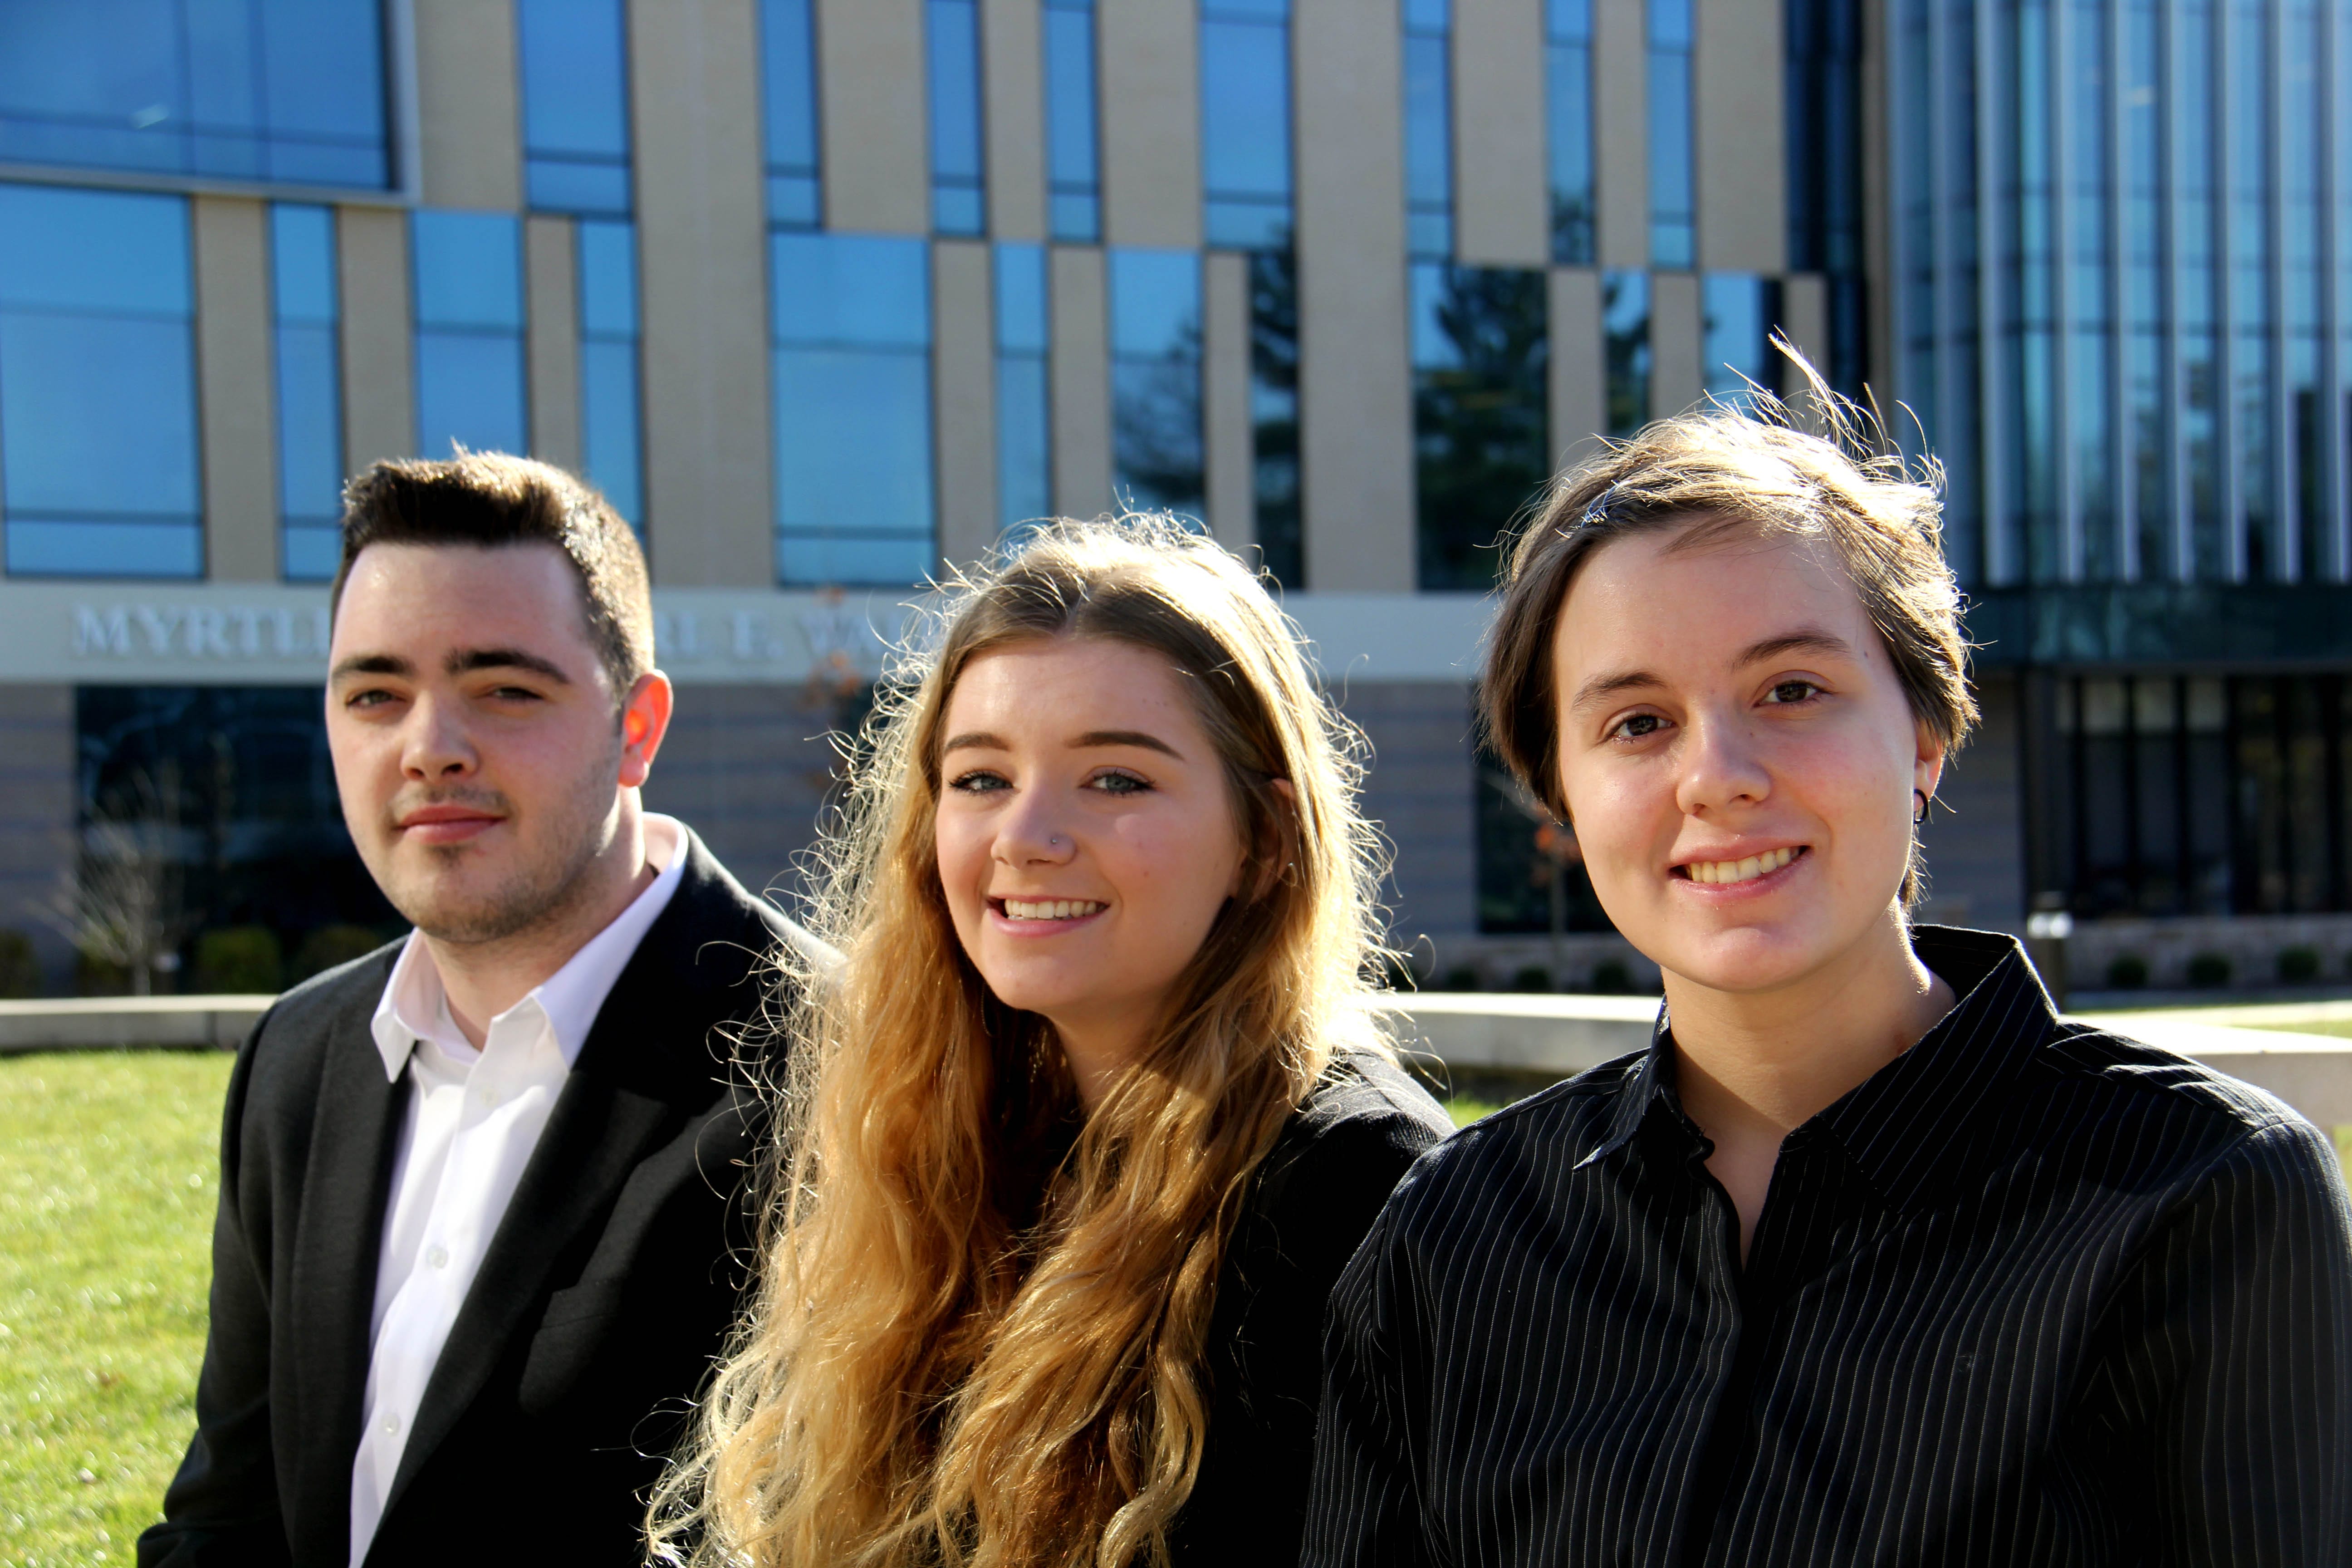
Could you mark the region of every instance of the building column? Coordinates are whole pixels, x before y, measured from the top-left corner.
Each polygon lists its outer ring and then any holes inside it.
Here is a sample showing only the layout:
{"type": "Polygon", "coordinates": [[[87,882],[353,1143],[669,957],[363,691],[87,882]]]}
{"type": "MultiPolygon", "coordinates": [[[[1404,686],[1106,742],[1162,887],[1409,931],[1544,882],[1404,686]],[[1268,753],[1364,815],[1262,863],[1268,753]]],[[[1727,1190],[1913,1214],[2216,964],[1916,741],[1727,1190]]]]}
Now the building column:
{"type": "Polygon", "coordinates": [[[1248,260],[1238,252],[1209,251],[1203,269],[1203,424],[1206,521],[1213,536],[1224,546],[1255,562],[1249,550],[1256,543],[1255,434],[1251,405],[1252,390],[1248,260]]]}
{"type": "Polygon", "coordinates": [[[1105,252],[1094,247],[1054,247],[1049,254],[1051,305],[1049,369],[1052,432],[1053,505],[1060,515],[1088,519],[1109,511],[1114,505],[1105,252]]]}
{"type": "Polygon", "coordinates": [[[1606,426],[1606,350],[1602,327],[1601,279],[1597,270],[1554,268],[1549,277],[1549,392],[1550,461],[1554,473],[1592,454],[1606,426]]]}
{"type": "Polygon", "coordinates": [[[575,473],[584,472],[576,242],[577,229],[569,217],[535,215],[525,219],[525,239],[530,444],[533,456],[575,473]]]}
{"type": "Polygon", "coordinates": [[[414,341],[406,213],[397,209],[348,206],[338,209],[338,265],[345,463],[353,474],[376,460],[415,457],[417,441],[414,389],[414,341]]]}
{"type": "Polygon", "coordinates": [[[1548,170],[1546,55],[1541,5],[1523,0],[1454,0],[1452,55],[1457,254],[1465,262],[1486,266],[1540,268],[1550,260],[1549,181],[1548,170]]]}
{"type": "Polygon", "coordinates": [[[1402,114],[1402,21],[1395,4],[1365,5],[1351,0],[1298,0],[1294,9],[1294,79],[1304,552],[1307,579],[1318,592],[1411,592],[1417,578],[1411,367],[1408,343],[1402,114]]]}
{"type": "Polygon", "coordinates": [[[1047,236],[1042,25],[1039,0],[981,0],[984,81],[983,129],[986,141],[987,205],[991,234],[1002,239],[1043,241],[1047,236]]]}
{"type": "Polygon", "coordinates": [[[1097,0],[1105,236],[1112,246],[1195,249],[1202,244],[1202,229],[1197,6],[1163,0],[1097,0]]]}
{"type": "Polygon", "coordinates": [[[1704,268],[1777,275],[1787,270],[1787,167],[1784,97],[1785,23],[1780,0],[1699,0],[1694,64],[1697,253],[1704,268]]]}
{"type": "Polygon", "coordinates": [[[684,585],[771,584],[776,576],[760,79],[753,0],[633,0],[629,9],[642,315],[645,504],[656,583],[684,585]]]}
{"type": "Polygon", "coordinates": [[[921,0],[814,0],[824,193],[826,228],[843,231],[923,235],[930,230],[927,57],[921,0]]]}
{"type": "Polygon", "coordinates": [[[273,321],[267,205],[256,199],[198,195],[192,199],[207,576],[218,581],[274,582],[279,577],[273,321]]]}
{"type": "Polygon", "coordinates": [[[938,542],[940,556],[950,568],[975,562],[986,552],[1000,532],[991,247],[985,242],[941,240],[932,244],[933,397],[939,500],[938,542]]]}
{"type": "MultiPolygon", "coordinates": [[[[1650,213],[1647,120],[1647,16],[1645,0],[1592,0],[1597,254],[1603,268],[1646,268],[1650,258],[1650,213]]],[[[1779,72],[1780,52],[1775,49],[1769,69],[1779,72]]]]}
{"type": "Polygon", "coordinates": [[[1693,272],[1662,271],[1652,274],[1651,326],[1653,418],[1675,416],[1687,410],[1703,396],[1703,310],[1698,276],[1693,272]]]}
{"type": "Polygon", "coordinates": [[[512,0],[411,0],[415,24],[423,202],[428,206],[513,212],[523,206],[519,37],[512,0]]]}

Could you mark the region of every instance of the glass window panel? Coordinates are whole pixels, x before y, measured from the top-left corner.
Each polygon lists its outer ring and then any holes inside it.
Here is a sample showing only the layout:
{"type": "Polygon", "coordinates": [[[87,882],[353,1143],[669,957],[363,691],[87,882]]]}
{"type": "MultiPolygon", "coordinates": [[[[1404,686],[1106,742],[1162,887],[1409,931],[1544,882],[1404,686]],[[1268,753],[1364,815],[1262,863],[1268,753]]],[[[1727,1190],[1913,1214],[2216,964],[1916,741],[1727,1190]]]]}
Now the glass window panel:
{"type": "Polygon", "coordinates": [[[330,582],[340,565],[341,536],[339,526],[289,525],[283,529],[281,538],[282,569],[286,580],[295,582],[330,582]]]}
{"type": "Polygon", "coordinates": [[[778,232],[771,239],[778,502],[778,572],[786,583],[911,583],[934,566],[928,245],[917,238],[778,232]]]}
{"type": "Polygon", "coordinates": [[[374,0],[308,0],[300,5],[254,0],[19,0],[0,8],[0,159],[251,180],[383,187],[390,180],[380,13],[374,0]]]}
{"type": "Polygon", "coordinates": [[[7,571],[181,576],[202,573],[187,203],[179,197],[0,185],[0,511],[7,524],[7,571]]]}
{"type": "Polygon", "coordinates": [[[1033,244],[1004,243],[995,248],[995,317],[1001,527],[1008,529],[1051,515],[1049,341],[1047,261],[1044,247],[1033,244]]]}
{"type": "Polygon", "coordinates": [[[625,164],[569,160],[549,157],[533,157],[527,164],[527,197],[530,205],[536,210],[612,215],[626,214],[632,207],[631,173],[625,164]]]}
{"type": "Polygon", "coordinates": [[[1491,590],[1500,563],[1498,538],[1548,476],[1548,349],[1547,283],[1542,271],[1415,263],[1411,275],[1415,355],[1414,404],[1419,583],[1423,589],[1491,590]]]}
{"type": "Polygon", "coordinates": [[[343,473],[333,216],[326,207],[278,204],[270,208],[272,293],[274,304],[281,570],[290,582],[331,578],[336,563],[333,551],[318,548],[319,536],[334,539],[343,473]]]}
{"type": "Polygon", "coordinates": [[[1549,169],[1554,262],[1564,265],[1591,265],[1594,255],[1595,195],[1592,143],[1592,100],[1590,0],[1549,0],[1547,10],[1547,53],[1549,169]]]}
{"type": "Polygon", "coordinates": [[[934,227],[940,233],[968,235],[982,233],[985,226],[979,19],[976,0],[928,0],[927,10],[934,227]]]}
{"type": "Polygon", "coordinates": [[[1051,226],[1054,238],[1087,243],[1100,237],[1095,21],[1092,0],[1045,0],[1042,17],[1051,226]]]}
{"type": "Polygon", "coordinates": [[[622,222],[583,221],[577,230],[584,462],[588,477],[621,515],[642,532],[645,529],[635,225],[622,222]]]}
{"type": "Polygon", "coordinates": [[[1226,247],[1265,247],[1284,245],[1290,223],[1291,189],[1288,30],[1279,16],[1264,20],[1215,5],[1204,7],[1201,43],[1204,185],[1209,244],[1226,247]]]}
{"type": "Polygon", "coordinates": [[[1648,91],[1650,149],[1651,248],[1654,264],[1668,268],[1689,268],[1695,261],[1695,195],[1691,0],[1649,0],[1648,91]]]}
{"type": "Polygon", "coordinates": [[[524,321],[518,220],[502,214],[421,210],[414,216],[413,231],[415,284],[415,310],[419,326],[519,330],[524,321]]]}
{"type": "Polygon", "coordinates": [[[519,334],[476,334],[419,331],[416,343],[419,451],[428,458],[446,458],[458,446],[471,451],[527,452],[522,347],[519,334]]]}
{"type": "Polygon", "coordinates": [[[1109,259],[1114,484],[1122,501],[1138,509],[1162,509],[1198,516],[1202,503],[1201,276],[1198,252],[1113,250],[1109,259]]]}
{"type": "Polygon", "coordinates": [[[621,0],[515,0],[520,45],[525,148],[530,155],[551,153],[625,161],[630,152],[625,27],[621,0]]]}
{"type": "Polygon", "coordinates": [[[1405,177],[1408,210],[1408,247],[1413,257],[1432,259],[1449,258],[1453,249],[1449,38],[1444,29],[1444,6],[1408,6],[1403,48],[1405,177]]]}
{"type": "Polygon", "coordinates": [[[779,234],[772,237],[772,316],[779,342],[810,344],[835,343],[928,349],[930,336],[927,248],[920,240],[875,236],[779,234]]]}
{"type": "Polygon", "coordinates": [[[1780,391],[1782,358],[1769,342],[1771,332],[1780,325],[1781,289],[1779,281],[1747,273],[1709,273],[1703,281],[1705,391],[1727,405],[1754,408],[1757,391],[1776,395],[1780,391]]]}
{"type": "Polygon", "coordinates": [[[761,37],[769,219],[772,225],[814,227],[821,222],[817,91],[811,0],[761,0],[761,37]]]}
{"type": "Polygon", "coordinates": [[[1612,270],[1603,274],[1603,324],[1608,432],[1612,437],[1631,437],[1650,419],[1651,386],[1650,294],[1648,275],[1637,270],[1612,270]]]}
{"type": "Polygon", "coordinates": [[[1253,253],[1249,258],[1251,360],[1251,396],[1255,531],[1263,566],[1283,588],[1302,590],[1308,586],[1304,563],[1303,499],[1298,397],[1298,310],[1295,251],[1285,249],[1253,253]]]}

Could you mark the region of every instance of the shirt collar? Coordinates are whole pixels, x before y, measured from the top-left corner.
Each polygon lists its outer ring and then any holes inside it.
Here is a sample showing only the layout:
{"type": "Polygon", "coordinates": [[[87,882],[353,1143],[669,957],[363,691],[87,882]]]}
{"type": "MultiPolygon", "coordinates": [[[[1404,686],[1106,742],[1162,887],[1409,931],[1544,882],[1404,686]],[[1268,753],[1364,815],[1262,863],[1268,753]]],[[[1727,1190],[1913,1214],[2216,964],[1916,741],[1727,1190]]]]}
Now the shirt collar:
{"type": "MultiPolygon", "coordinates": [[[[492,1026],[528,1007],[541,1011],[567,1070],[574,1064],[611,990],[652,924],[667,907],[681,881],[687,856],[687,831],[676,818],[647,813],[645,821],[648,861],[659,867],[656,878],[624,910],[529,994],[490,1021],[492,1026]]],[[[371,1021],[371,1030],[389,1079],[397,1081],[418,1041],[430,1039],[447,1050],[465,1042],[441,1039],[446,995],[422,932],[411,931],[371,1021]]]]}
{"type": "MultiPolygon", "coordinates": [[[[1881,1193],[1900,1205],[1915,1199],[1967,1149],[1960,1134],[2020,1072],[2055,1021],[2055,1009],[2015,937],[1922,924],[1912,929],[1913,952],[1959,996],[1957,1005],[1912,1047],[1790,1135],[1790,1146],[1822,1134],[1836,1138],[1881,1193]]],[[[1615,1098],[1605,1138],[1578,1166],[1597,1162],[1627,1143],[1653,1111],[1696,1137],[1676,1095],[1669,1016],[1662,1004],[1650,1045],[1615,1098]]]]}

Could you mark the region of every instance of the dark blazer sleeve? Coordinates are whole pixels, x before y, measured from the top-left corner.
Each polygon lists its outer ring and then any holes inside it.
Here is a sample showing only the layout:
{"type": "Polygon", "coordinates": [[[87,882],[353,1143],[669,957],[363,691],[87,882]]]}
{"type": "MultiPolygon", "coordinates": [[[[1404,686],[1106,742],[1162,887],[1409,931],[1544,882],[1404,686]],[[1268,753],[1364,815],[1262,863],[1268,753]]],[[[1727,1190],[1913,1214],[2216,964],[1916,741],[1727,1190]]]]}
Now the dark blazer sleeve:
{"type": "Polygon", "coordinates": [[[2352,1562],[2352,1243],[2346,1189],[2334,1152],[2315,1128],[2295,1120],[2255,1129],[2231,1149],[2156,1235],[2120,1287],[2097,1332],[2099,1370],[2077,1416],[2105,1436],[2114,1459],[2105,1480],[2118,1517],[2139,1521],[2144,1562],[2171,1565],[2318,1568],[2352,1562]]]}
{"type": "Polygon", "coordinates": [[[1410,1383],[1396,1352],[1398,1318],[1409,1309],[1393,1205],[1348,1266],[1333,1292],[1322,1360],[1324,1383],[1300,1562],[1308,1568],[1423,1568],[1436,1562],[1424,1542],[1420,1498],[1407,1433],[1413,1426],[1405,1415],[1410,1383]]]}
{"type": "Polygon", "coordinates": [[[1208,1352],[1211,1417],[1200,1475],[1170,1541],[1175,1564],[1295,1564],[1304,1521],[1322,1378],[1320,1342],[1332,1288],[1402,1176],[1452,1125],[1441,1108],[1396,1068],[1381,1062],[1373,1079],[1343,1087],[1328,1106],[1313,1105],[1272,1154],[1230,1243],[1208,1352]]]}
{"type": "Polygon", "coordinates": [[[270,1022],[267,1014],[241,1047],[226,1097],[222,1139],[220,1195],[213,1238],[208,1333],[195,1396],[196,1430],[164,1500],[164,1521],[142,1534],[136,1555],[142,1568],[196,1568],[209,1564],[267,1565],[289,1562],[271,1436],[269,1268],[266,1238],[248,1230],[248,1215],[268,1213],[267,1195],[247,1193],[241,1150],[244,1113],[262,1033],[270,1022]]]}

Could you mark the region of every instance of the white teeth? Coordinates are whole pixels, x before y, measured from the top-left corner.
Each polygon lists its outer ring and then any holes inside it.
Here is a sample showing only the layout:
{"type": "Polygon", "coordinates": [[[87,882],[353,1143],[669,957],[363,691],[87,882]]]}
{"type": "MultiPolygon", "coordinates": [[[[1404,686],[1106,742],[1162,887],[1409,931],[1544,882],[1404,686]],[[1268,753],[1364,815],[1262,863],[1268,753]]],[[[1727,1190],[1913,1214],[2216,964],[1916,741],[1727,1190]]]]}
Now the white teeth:
{"type": "Polygon", "coordinates": [[[1715,885],[1742,882],[1777,869],[1790,863],[1801,851],[1793,846],[1736,860],[1688,863],[1685,869],[1689,879],[1697,883],[1715,885]]]}
{"type": "Polygon", "coordinates": [[[1068,920],[1087,917],[1107,907],[1099,902],[1088,900],[1048,900],[1028,901],[1005,899],[1003,909],[1008,917],[1017,920],[1068,920]]]}

